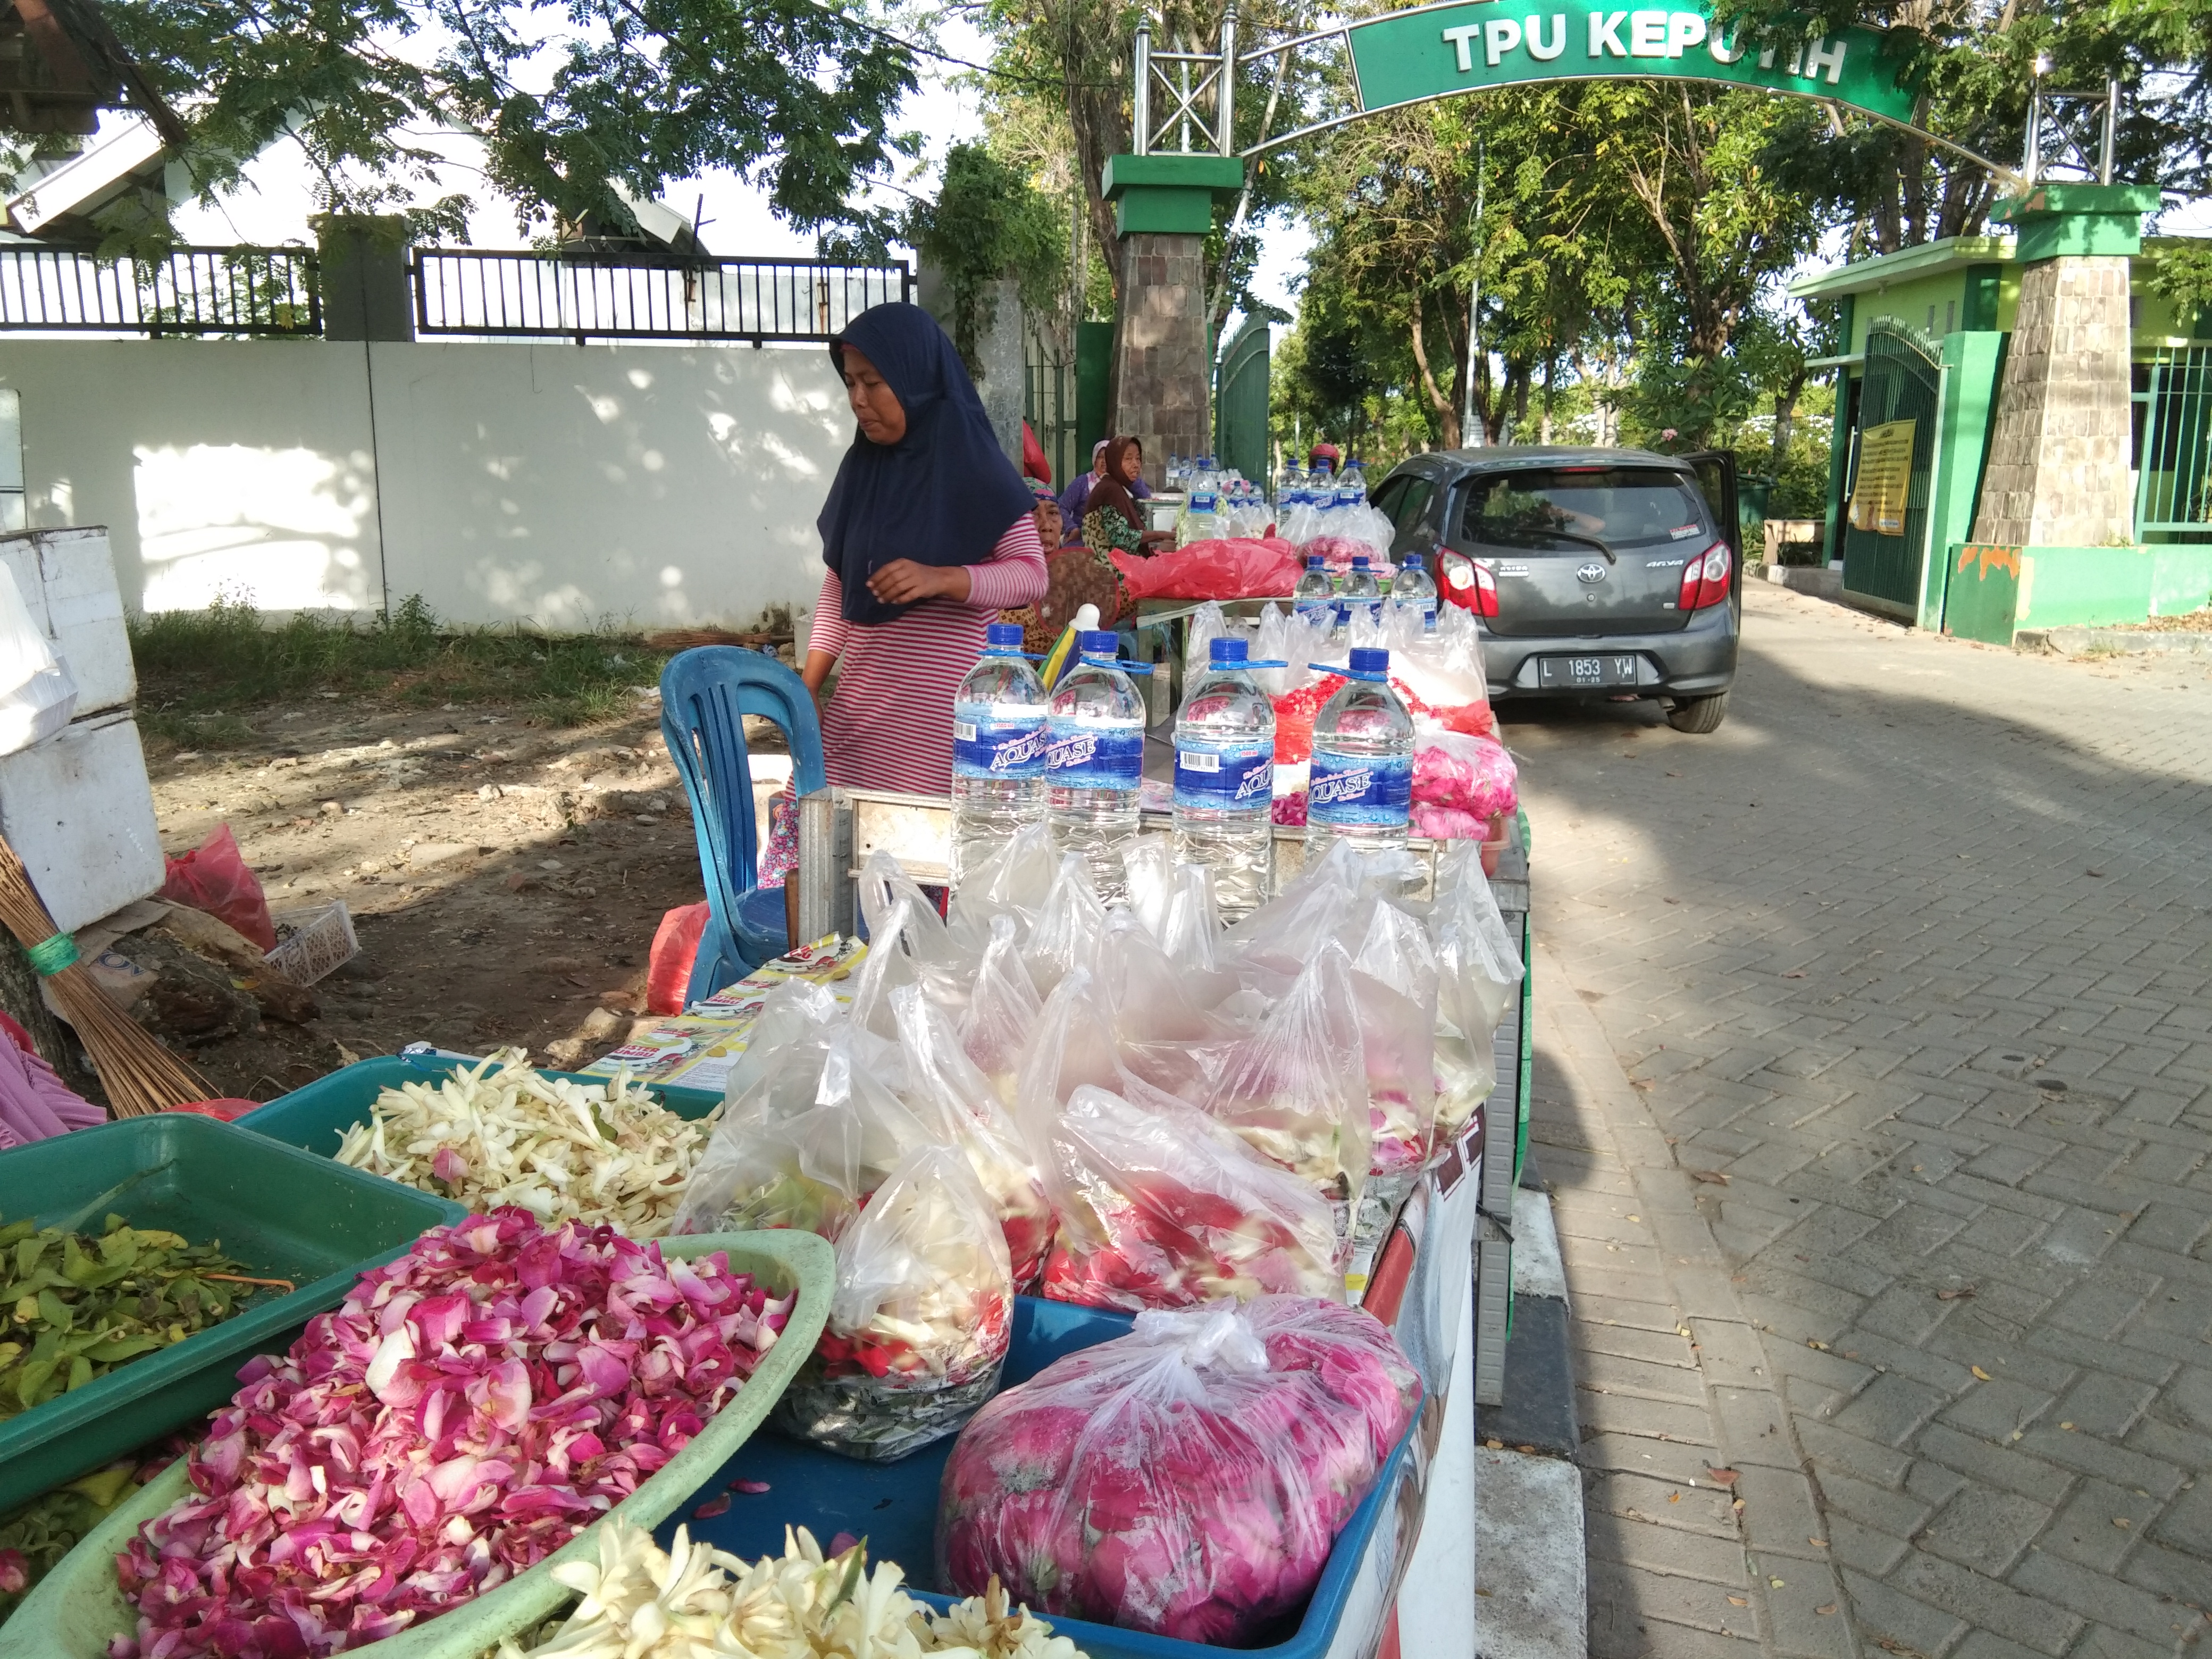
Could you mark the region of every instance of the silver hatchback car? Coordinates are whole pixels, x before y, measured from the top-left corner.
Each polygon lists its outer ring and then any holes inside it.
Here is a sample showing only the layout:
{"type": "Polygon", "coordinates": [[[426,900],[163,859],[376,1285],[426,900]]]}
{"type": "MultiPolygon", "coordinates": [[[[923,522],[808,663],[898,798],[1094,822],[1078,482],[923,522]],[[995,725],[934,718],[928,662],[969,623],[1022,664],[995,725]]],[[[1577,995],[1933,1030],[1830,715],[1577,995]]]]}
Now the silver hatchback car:
{"type": "Polygon", "coordinates": [[[1394,468],[1370,498],[1395,523],[1394,556],[1413,550],[1429,556],[1442,597],[1471,610],[1480,623],[1491,699],[1597,695],[1659,699],[1676,730],[1705,734],[1722,725],[1738,659],[1742,566],[1733,453],[1717,451],[1674,458],[1633,449],[1506,447],[1420,454],[1394,468]]]}

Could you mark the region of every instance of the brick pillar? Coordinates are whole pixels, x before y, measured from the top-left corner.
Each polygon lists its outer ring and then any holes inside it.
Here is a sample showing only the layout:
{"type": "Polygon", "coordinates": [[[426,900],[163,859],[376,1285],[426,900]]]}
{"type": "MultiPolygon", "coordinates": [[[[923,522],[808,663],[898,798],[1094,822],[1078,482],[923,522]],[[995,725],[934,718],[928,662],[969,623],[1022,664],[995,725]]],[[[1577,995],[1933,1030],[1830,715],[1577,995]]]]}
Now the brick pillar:
{"type": "Polygon", "coordinates": [[[2027,266],[2021,276],[2017,314],[2006,360],[1972,538],[1978,544],[2086,547],[2132,541],[2130,265],[2126,256],[2061,256],[2027,266]]]}
{"type": "Polygon", "coordinates": [[[1158,488],[1168,455],[1204,453],[1211,430],[1209,368],[1206,351],[1202,237],[1183,234],[1139,233],[1125,236],[1123,304],[1116,358],[1115,433],[1136,435],[1142,442],[1147,480],[1158,488]]]}
{"type": "Polygon", "coordinates": [[[1146,479],[1158,488],[1169,455],[1203,453],[1212,449],[1211,370],[1206,327],[1203,252],[1216,201],[1242,185],[1243,166],[1235,158],[1197,154],[1112,156],[1104,173],[1104,194],[1116,203],[1118,228],[1124,246],[1124,275],[1115,342],[1114,433],[1136,435],[1143,444],[1146,479]]]}
{"type": "Polygon", "coordinates": [[[2057,184],[2034,186],[2023,197],[1999,203],[1990,217],[2015,224],[2022,274],[2017,312],[2005,362],[1972,532],[1974,543],[2005,546],[2089,547],[2132,542],[2130,269],[2139,246],[2142,214],[2159,205],[2159,191],[2148,186],[2057,184]]]}

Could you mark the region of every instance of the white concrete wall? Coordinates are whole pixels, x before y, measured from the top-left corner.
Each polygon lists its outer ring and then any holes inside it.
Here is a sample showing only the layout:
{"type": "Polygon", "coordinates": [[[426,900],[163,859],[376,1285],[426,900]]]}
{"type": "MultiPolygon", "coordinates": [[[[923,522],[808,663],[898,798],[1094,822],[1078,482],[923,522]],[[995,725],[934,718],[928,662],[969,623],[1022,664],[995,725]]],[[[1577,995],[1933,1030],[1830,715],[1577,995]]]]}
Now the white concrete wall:
{"type": "Polygon", "coordinates": [[[0,340],[0,386],[19,392],[30,525],[106,524],[126,604],[136,611],[195,607],[228,590],[270,610],[368,611],[419,592],[444,620],[465,623],[530,623],[550,629],[755,624],[775,610],[811,611],[822,570],[813,521],[851,428],[826,350],[624,345],[0,340]]]}

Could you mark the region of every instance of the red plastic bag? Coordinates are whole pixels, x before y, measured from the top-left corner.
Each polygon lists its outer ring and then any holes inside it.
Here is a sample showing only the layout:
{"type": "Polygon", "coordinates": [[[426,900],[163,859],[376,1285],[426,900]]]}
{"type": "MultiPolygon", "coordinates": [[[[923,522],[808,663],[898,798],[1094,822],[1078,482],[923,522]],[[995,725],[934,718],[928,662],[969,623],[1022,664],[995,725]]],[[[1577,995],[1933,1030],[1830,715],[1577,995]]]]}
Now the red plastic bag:
{"type": "Polygon", "coordinates": [[[264,889],[243,858],[230,826],[220,823],[198,848],[167,860],[167,878],[158,897],[212,915],[265,952],[276,948],[276,939],[264,889]]]}
{"type": "Polygon", "coordinates": [[[687,1005],[689,987],[701,938],[711,915],[709,904],[703,900],[693,904],[672,908],[665,912],[657,929],[649,954],[647,1012],[657,1015],[681,1014],[687,1005]]]}
{"type": "Polygon", "coordinates": [[[1131,599],[1226,599],[1249,598],[1285,598],[1291,594],[1304,566],[1297,548],[1279,537],[1200,540],[1177,550],[1148,557],[1115,552],[1112,561],[1125,580],[1131,599]]]}

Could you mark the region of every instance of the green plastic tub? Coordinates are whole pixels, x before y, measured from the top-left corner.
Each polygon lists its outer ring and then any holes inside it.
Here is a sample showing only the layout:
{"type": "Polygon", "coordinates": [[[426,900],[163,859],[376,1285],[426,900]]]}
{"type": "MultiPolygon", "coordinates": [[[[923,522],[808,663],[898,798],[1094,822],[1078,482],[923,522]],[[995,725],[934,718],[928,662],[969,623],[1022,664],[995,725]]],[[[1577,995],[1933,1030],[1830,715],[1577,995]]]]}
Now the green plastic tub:
{"type": "MultiPolygon", "coordinates": [[[[381,1091],[410,1082],[435,1083],[471,1062],[433,1054],[401,1055],[362,1059],[240,1117],[237,1126],[326,1158],[336,1157],[344,1130],[369,1120],[372,1105],[381,1091]]],[[[703,1117],[723,1103],[720,1093],[653,1084],[647,1091],[667,1108],[689,1121],[703,1117]]],[[[541,1075],[604,1086],[611,1079],[569,1073],[542,1072],[541,1075]]]]}
{"type": "MultiPolygon", "coordinates": [[[[649,1530],[676,1512],[746,1442],[813,1349],[828,1313],[835,1277],[835,1249],[815,1234],[782,1230],[660,1240],[665,1256],[685,1259],[726,1249],[732,1268],[754,1273],[780,1294],[796,1287],[800,1294],[783,1334],[732,1404],[709,1420],[699,1436],[611,1512],[649,1530]]],[[[186,1465],[180,1460],[117,1510],[40,1583],[0,1631],[0,1659],[105,1659],[112,1637],[136,1631],[137,1610],[118,1589],[113,1561],[139,1526],[171,1506],[188,1488],[186,1465]]],[[[596,1528],[592,1526],[542,1563],[472,1602],[380,1643],[348,1650],[375,1659],[474,1659],[562,1612],[576,1596],[551,1577],[556,1567],[573,1560],[597,1560],[596,1528]]]]}
{"type": "Polygon", "coordinates": [[[225,1402],[235,1390],[235,1370],[252,1353],[282,1350],[311,1316],[337,1305],[363,1270],[398,1255],[426,1230],[464,1217],[464,1206],[313,1157],[201,1115],[166,1113],[129,1118],[0,1152],[0,1218],[98,1231],[111,1212],[137,1227],[167,1229],[198,1245],[216,1242],[252,1275],[291,1279],[297,1291],[264,1301],[258,1296],[235,1316],[0,1424],[0,1512],[124,1455],[225,1402]]]}

